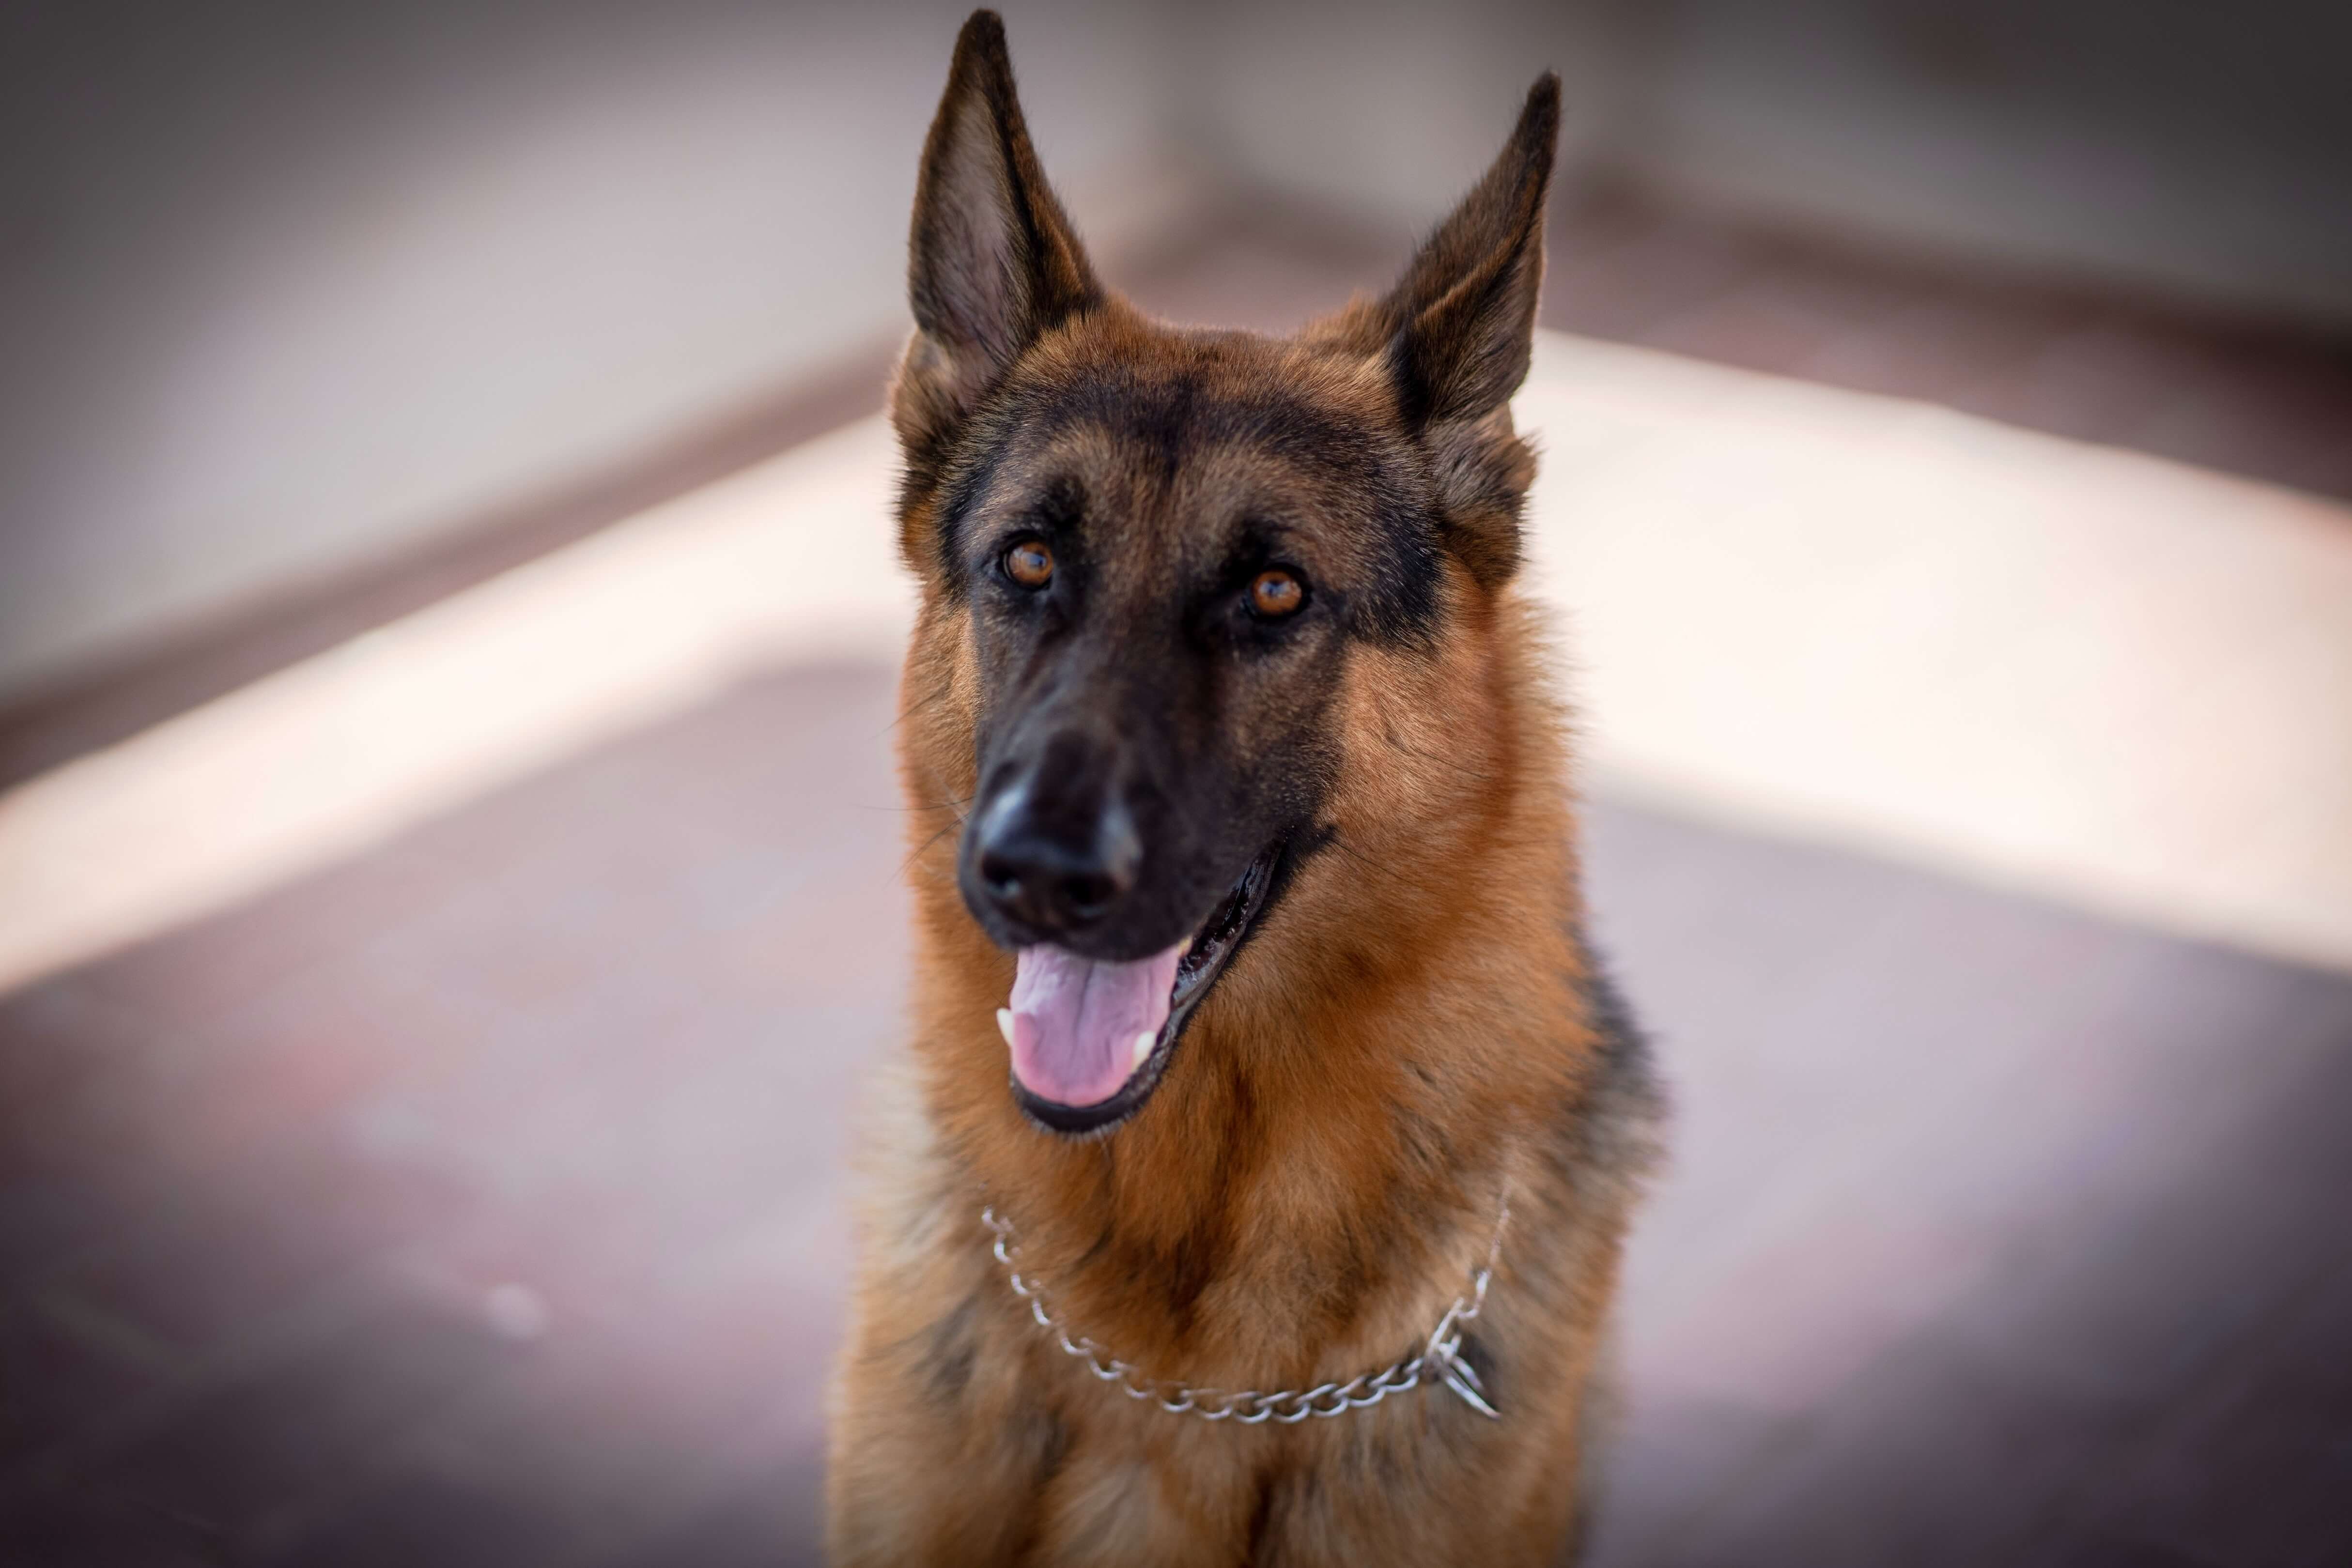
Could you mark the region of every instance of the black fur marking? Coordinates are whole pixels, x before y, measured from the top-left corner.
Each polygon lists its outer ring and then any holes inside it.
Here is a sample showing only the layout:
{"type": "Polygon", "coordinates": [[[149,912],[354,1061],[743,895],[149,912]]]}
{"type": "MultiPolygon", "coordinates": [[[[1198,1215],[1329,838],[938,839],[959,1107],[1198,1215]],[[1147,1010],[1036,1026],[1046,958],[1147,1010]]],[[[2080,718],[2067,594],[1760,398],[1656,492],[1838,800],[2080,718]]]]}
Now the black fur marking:
{"type": "Polygon", "coordinates": [[[1635,1019],[1618,985],[1597,954],[1586,945],[1586,988],[1591,1023],[1601,1044],[1601,1071],[1585,1103],[1581,1155],[1591,1168],[1633,1178],[1647,1174],[1661,1159],[1660,1132],[1669,1113],[1669,1101],[1649,1039],[1635,1019]]]}
{"type": "MultiPolygon", "coordinates": [[[[1002,1435],[1013,1454],[1025,1460],[1032,1476],[1030,1490],[1033,1496],[1042,1496],[1063,1469],[1071,1446],[1069,1430],[1060,1416],[1050,1409],[1031,1406],[1015,1413],[1006,1423],[1002,1435]]],[[[1032,1509],[1023,1515],[1024,1522],[1020,1543],[1011,1561],[1029,1562],[1043,1521],[1038,1511],[1032,1509]]]]}
{"type": "Polygon", "coordinates": [[[1370,520],[1383,542],[1374,591],[1363,596],[1357,630],[1370,641],[1423,649],[1430,645],[1436,629],[1441,553],[1436,539],[1437,528],[1400,496],[1387,496],[1370,520]]]}
{"type": "MultiPolygon", "coordinates": [[[[1432,1178],[1449,1179],[1459,1176],[1460,1163],[1456,1148],[1437,1123],[1402,1102],[1391,1101],[1389,1105],[1393,1128],[1404,1151],[1412,1176],[1424,1182],[1432,1178]]],[[[1407,1063],[1408,1068],[1428,1082],[1427,1070],[1417,1063],[1407,1063]]]]}
{"type": "Polygon", "coordinates": [[[937,1405],[951,1407],[961,1403],[968,1387],[974,1366],[977,1348],[974,1333],[976,1301],[969,1295],[932,1326],[926,1359],[930,1368],[926,1382],[927,1391],[937,1405]]]}
{"type": "Polygon", "coordinates": [[[1238,397],[1206,393],[1192,375],[1146,375],[1120,367],[1093,370],[1076,382],[1024,389],[1012,397],[1004,417],[1048,437],[1080,425],[1092,425],[1154,454],[1164,474],[1172,474],[1181,462],[1212,446],[1248,444],[1310,467],[1348,476],[1386,458],[1377,434],[1327,413],[1299,398],[1238,397]]]}
{"type": "MultiPolygon", "coordinates": [[[[1576,1211],[1594,1218],[1624,1212],[1633,1200],[1639,1184],[1664,1162],[1664,1129],[1670,1114],[1669,1101],[1649,1042],[1604,965],[1580,931],[1574,936],[1584,954],[1584,993],[1598,1049],[1597,1071],[1574,1101],[1561,1106],[1544,1153],[1576,1211]]],[[[1522,1259],[1520,1266],[1569,1263],[1570,1259],[1522,1259]]]]}
{"type": "Polygon", "coordinates": [[[995,439],[971,444],[969,461],[955,465],[952,452],[940,454],[938,460],[919,469],[910,457],[905,481],[902,512],[912,512],[924,495],[939,491],[932,542],[940,576],[950,600],[961,601],[968,586],[963,550],[963,537],[970,511],[992,484],[1006,455],[1010,437],[1000,434],[995,439]]]}
{"type": "MultiPolygon", "coordinates": [[[[1213,1220],[1181,1233],[1171,1247],[1158,1250],[1155,1257],[1137,1270],[1139,1276],[1154,1281],[1176,1338],[1181,1342],[1189,1333],[1200,1298],[1223,1272],[1228,1249],[1224,1224],[1213,1220]]],[[[1221,1173],[1231,1170],[1231,1159],[1221,1163],[1221,1173]]],[[[1229,1176],[1220,1181],[1221,1188],[1231,1186],[1229,1176]]]]}
{"type": "Polygon", "coordinates": [[[1279,1497],[1289,1476],[1290,1467],[1277,1462],[1259,1471],[1256,1477],[1256,1491],[1247,1529],[1244,1561],[1254,1563],[1265,1561],[1266,1549],[1277,1514],[1279,1497]]]}
{"type": "Polygon", "coordinates": [[[1049,1410],[1032,1410],[1018,1415],[1009,1423],[1011,1429],[1006,1435],[1017,1449],[1028,1455],[1036,1475],[1036,1486],[1041,1491],[1059,1471],[1066,1458],[1071,1442],[1068,1429],[1059,1416],[1049,1410]]]}
{"type": "Polygon", "coordinates": [[[1443,520],[1429,510],[1382,438],[1292,398],[1237,399],[1203,395],[1192,377],[1155,380],[1107,369],[1075,383],[1016,389],[995,397],[954,451],[909,455],[901,496],[901,516],[912,513],[925,496],[937,494],[933,550],[950,596],[960,600],[968,588],[967,532],[972,512],[1000,477],[1015,441],[1041,441],[1078,425],[1091,425],[1130,445],[1137,462],[1168,479],[1202,453],[1227,445],[1249,445],[1338,481],[1360,502],[1354,515],[1337,520],[1372,539],[1370,577],[1350,598],[1349,629],[1371,641],[1424,645],[1435,628],[1443,520]]]}
{"type": "Polygon", "coordinates": [[[1625,1056],[1639,1058],[1646,1063],[1650,1054],[1648,1043],[1610,968],[1588,942],[1580,941],[1586,972],[1585,993],[1590,1004],[1591,1022],[1603,1042],[1604,1051],[1612,1058],[1625,1056]]]}
{"type": "MultiPolygon", "coordinates": [[[[1320,824],[1292,833],[1274,868],[1265,897],[1257,915],[1242,933],[1226,965],[1227,972],[1247,949],[1255,936],[1279,906],[1302,865],[1328,846],[1337,834],[1336,824],[1320,824]]],[[[1198,1002],[1192,1010],[1197,1013],[1198,1002]]]]}

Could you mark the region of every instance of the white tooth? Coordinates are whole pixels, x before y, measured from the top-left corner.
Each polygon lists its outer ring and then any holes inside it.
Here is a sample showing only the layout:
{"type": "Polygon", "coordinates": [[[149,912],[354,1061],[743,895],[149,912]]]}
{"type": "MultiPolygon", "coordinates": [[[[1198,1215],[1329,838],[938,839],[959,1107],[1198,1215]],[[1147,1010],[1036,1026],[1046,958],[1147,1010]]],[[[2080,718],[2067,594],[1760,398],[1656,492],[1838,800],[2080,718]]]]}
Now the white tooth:
{"type": "Polygon", "coordinates": [[[1015,1047],[1014,1015],[1010,1009],[998,1009],[995,1017],[1000,1031],[1009,1048],[1015,1047]]]}
{"type": "Polygon", "coordinates": [[[1147,1030],[1139,1034],[1134,1042],[1132,1066],[1139,1069],[1150,1055],[1156,1042],[1157,1030],[1147,1030]]]}

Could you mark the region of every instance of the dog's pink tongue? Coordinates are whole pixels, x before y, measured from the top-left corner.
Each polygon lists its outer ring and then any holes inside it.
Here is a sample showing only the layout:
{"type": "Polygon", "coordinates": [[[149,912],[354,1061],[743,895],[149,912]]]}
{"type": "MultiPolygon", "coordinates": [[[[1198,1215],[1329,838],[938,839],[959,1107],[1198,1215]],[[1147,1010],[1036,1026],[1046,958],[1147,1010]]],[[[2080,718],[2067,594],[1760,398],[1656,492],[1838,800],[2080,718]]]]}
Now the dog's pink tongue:
{"type": "Polygon", "coordinates": [[[1168,1018],[1176,968],[1187,945],[1181,942],[1159,954],[1133,962],[1093,961],[1047,945],[1020,950],[1006,1028],[1014,1075],[1026,1090],[1045,1100],[1076,1108],[1100,1103],[1117,1093],[1140,1064],[1137,1046],[1139,1036],[1155,1038],[1168,1018]]]}

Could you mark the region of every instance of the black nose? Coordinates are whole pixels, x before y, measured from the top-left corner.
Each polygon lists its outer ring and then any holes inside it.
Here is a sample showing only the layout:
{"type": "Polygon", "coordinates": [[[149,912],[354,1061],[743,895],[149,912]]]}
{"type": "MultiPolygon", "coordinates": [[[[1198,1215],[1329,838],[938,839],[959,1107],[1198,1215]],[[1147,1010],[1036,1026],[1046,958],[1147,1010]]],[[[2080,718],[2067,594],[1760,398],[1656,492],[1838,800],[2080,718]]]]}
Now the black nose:
{"type": "Polygon", "coordinates": [[[1080,801],[1024,781],[1001,791],[982,818],[973,863],[981,894],[1003,915],[1042,936],[1074,933],[1103,919],[1135,885],[1143,851],[1131,814],[1114,793],[1080,801]]]}

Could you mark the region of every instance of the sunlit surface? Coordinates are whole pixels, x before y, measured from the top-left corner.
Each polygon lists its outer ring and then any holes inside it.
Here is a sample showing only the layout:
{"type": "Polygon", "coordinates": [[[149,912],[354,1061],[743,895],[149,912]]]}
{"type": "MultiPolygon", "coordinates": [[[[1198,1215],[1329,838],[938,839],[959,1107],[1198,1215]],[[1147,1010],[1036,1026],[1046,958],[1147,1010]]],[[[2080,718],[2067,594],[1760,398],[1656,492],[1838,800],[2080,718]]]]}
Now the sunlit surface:
{"type": "Polygon", "coordinates": [[[731,681],[799,658],[890,657],[903,640],[908,591],[897,570],[887,503],[895,454],[878,420],[845,429],[542,559],[0,796],[0,990],[289,880],[564,756],[706,700],[731,681]]]}
{"type": "Polygon", "coordinates": [[[2263,951],[2352,968],[2352,507],[2138,455],[2065,441],[1923,405],[1761,376],[1630,349],[1553,336],[1517,412],[1549,453],[1532,505],[1546,588],[1561,607],[1601,779],[1703,814],[1853,846],[2263,951]]]}
{"type": "MultiPolygon", "coordinates": [[[[1598,779],[1701,813],[1846,843],[2272,953],[2352,967],[2352,508],[2258,484],[2001,427],[1943,411],[1548,333],[1517,413],[1549,454],[1532,509],[1538,584],[1560,608],[1598,779]]],[[[806,658],[890,656],[908,613],[887,507],[894,458],[882,423],[867,420],[530,565],[0,797],[0,988],[21,983],[296,877],[566,755],[698,703],[736,677],[806,658]]]]}

